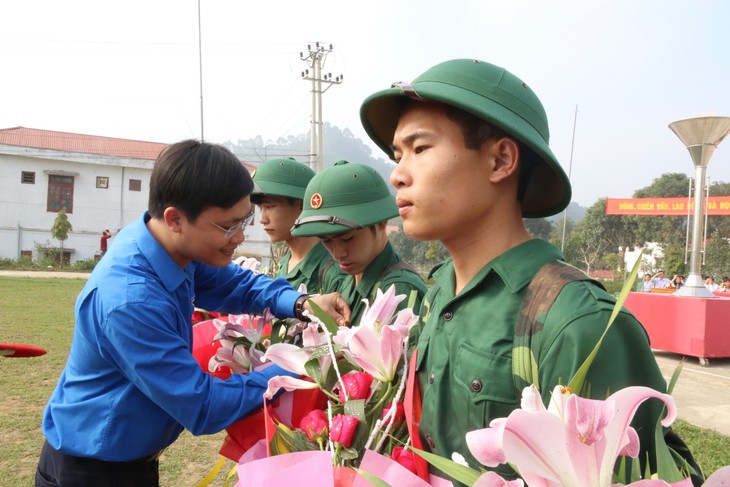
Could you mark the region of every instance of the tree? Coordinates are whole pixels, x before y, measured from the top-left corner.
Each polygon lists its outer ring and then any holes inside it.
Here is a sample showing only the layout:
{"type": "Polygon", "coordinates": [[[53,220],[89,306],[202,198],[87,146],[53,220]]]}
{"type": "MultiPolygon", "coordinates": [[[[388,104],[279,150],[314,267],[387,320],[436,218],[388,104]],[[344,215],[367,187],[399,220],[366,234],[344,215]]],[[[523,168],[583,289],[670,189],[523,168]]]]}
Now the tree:
{"type": "Polygon", "coordinates": [[[523,219],[526,228],[530,235],[534,238],[538,238],[546,240],[549,240],[553,229],[552,223],[548,220],[544,218],[538,219],[523,219]]]}
{"type": "MultiPolygon", "coordinates": [[[[636,235],[637,223],[636,219],[630,218],[620,215],[606,215],[607,198],[600,198],[587,210],[583,220],[579,223],[580,228],[590,229],[591,237],[605,242],[606,246],[605,250],[609,254],[617,253],[619,257],[616,259],[607,259],[610,261],[625,262],[626,253],[629,249],[633,249],[636,244],[636,235]]],[[[605,261],[606,254],[602,254],[597,257],[605,261]]],[[[625,264],[623,267],[625,273],[625,264]]]]}
{"type": "Polygon", "coordinates": [[[58,213],[51,229],[51,236],[60,241],[60,264],[63,265],[64,261],[64,242],[68,237],[69,232],[73,230],[72,226],[63,208],[58,213]]]}
{"type": "Polygon", "coordinates": [[[592,267],[605,253],[609,247],[609,243],[607,242],[602,234],[600,226],[593,224],[585,217],[576,227],[575,231],[570,236],[571,244],[575,244],[579,257],[579,261],[584,267],[586,273],[590,273],[592,267]]]}
{"type": "MultiPolygon", "coordinates": [[[[639,242],[657,242],[660,246],[665,247],[686,239],[687,221],[686,217],[676,216],[650,217],[644,216],[631,217],[636,221],[636,237],[639,242]]],[[[636,191],[633,196],[637,198],[660,197],[688,197],[689,179],[685,174],[677,173],[666,173],[653,181],[651,185],[636,191]]]]}
{"type": "Polygon", "coordinates": [[[725,237],[719,234],[719,232],[715,232],[708,240],[706,248],[704,274],[713,276],[718,282],[722,276],[730,274],[730,241],[725,237]]]}

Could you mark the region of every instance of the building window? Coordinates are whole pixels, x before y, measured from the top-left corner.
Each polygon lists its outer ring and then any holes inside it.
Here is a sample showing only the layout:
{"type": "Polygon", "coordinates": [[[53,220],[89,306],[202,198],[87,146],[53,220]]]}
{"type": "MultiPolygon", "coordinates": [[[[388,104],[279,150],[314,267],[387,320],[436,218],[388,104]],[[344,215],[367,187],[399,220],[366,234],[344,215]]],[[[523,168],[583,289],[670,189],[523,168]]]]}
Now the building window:
{"type": "Polygon", "coordinates": [[[35,172],[26,171],[22,171],[21,174],[21,183],[24,184],[35,184],[35,172]]]}
{"type": "Polygon", "coordinates": [[[129,191],[141,191],[142,181],[138,179],[129,179],[129,191]]]}
{"type": "Polygon", "coordinates": [[[57,212],[63,209],[67,213],[73,213],[73,202],[74,180],[74,176],[64,176],[49,174],[49,180],[47,206],[47,211],[52,212],[57,212]]]}
{"type": "Polygon", "coordinates": [[[96,188],[103,189],[108,189],[109,182],[109,178],[105,177],[97,176],[96,179],[96,188]]]}

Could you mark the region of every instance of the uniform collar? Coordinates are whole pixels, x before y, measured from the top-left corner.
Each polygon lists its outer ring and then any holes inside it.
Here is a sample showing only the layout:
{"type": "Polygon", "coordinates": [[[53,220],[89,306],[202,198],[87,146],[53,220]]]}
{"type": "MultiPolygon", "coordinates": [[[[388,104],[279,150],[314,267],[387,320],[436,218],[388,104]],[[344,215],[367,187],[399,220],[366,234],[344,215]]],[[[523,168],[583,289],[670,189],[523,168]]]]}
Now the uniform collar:
{"type": "MultiPolygon", "coordinates": [[[[479,284],[491,273],[498,275],[508,290],[513,293],[517,293],[529,283],[540,268],[546,263],[558,260],[565,260],[561,251],[551,244],[541,239],[532,239],[508,250],[491,261],[474,276],[460,294],[464,295],[479,284]]],[[[433,270],[432,274],[443,290],[452,293],[455,287],[453,262],[449,259],[433,270]]]]}
{"type": "MultiPolygon", "coordinates": [[[[291,274],[285,271],[284,271],[282,275],[292,278],[296,277],[301,274],[308,282],[318,270],[316,265],[309,265],[313,263],[317,263],[325,257],[329,255],[329,253],[321,242],[318,242],[297,265],[296,265],[291,274]]],[[[289,250],[286,255],[286,261],[282,260],[282,265],[287,264],[287,266],[291,256],[291,251],[289,250]]]]}
{"type": "Polygon", "coordinates": [[[391,262],[396,256],[395,251],[388,240],[383,250],[370,264],[365,271],[356,289],[362,298],[367,298],[375,284],[381,279],[383,271],[391,264],[391,262]]]}

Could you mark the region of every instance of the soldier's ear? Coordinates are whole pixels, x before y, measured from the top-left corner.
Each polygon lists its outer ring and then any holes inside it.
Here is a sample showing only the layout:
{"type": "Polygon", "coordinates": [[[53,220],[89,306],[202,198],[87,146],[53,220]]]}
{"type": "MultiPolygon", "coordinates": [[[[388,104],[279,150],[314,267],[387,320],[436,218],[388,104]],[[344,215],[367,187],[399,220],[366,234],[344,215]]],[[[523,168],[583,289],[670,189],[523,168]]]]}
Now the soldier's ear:
{"type": "Polygon", "coordinates": [[[490,181],[496,183],[517,174],[519,165],[519,159],[520,153],[519,146],[515,140],[509,137],[502,137],[493,142],[492,147],[492,164],[493,166],[490,181]]]}

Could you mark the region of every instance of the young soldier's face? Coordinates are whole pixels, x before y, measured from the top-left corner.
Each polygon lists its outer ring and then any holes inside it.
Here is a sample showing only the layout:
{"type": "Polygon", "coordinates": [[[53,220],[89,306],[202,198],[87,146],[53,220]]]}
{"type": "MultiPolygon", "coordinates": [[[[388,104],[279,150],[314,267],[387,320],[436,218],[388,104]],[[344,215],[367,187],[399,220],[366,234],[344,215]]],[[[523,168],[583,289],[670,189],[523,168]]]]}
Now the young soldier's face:
{"type": "Polygon", "coordinates": [[[386,241],[385,229],[386,223],[384,222],[371,227],[354,230],[341,235],[320,237],[322,242],[342,270],[350,275],[356,276],[358,281],[367,268],[382,251],[386,241]]]}
{"type": "Polygon", "coordinates": [[[274,196],[266,196],[258,206],[260,211],[259,220],[272,242],[276,242],[289,240],[292,237],[290,231],[301,212],[301,205],[284,197],[274,196]]]}
{"type": "Polygon", "coordinates": [[[394,134],[393,146],[395,159],[398,163],[391,175],[390,181],[397,190],[397,204],[404,223],[404,231],[409,237],[421,240],[440,240],[444,242],[467,234],[476,222],[487,217],[494,196],[488,184],[489,165],[485,163],[486,150],[493,144],[486,143],[478,150],[466,149],[460,126],[447,117],[444,107],[437,104],[415,103],[408,106],[401,116],[394,134]]]}

